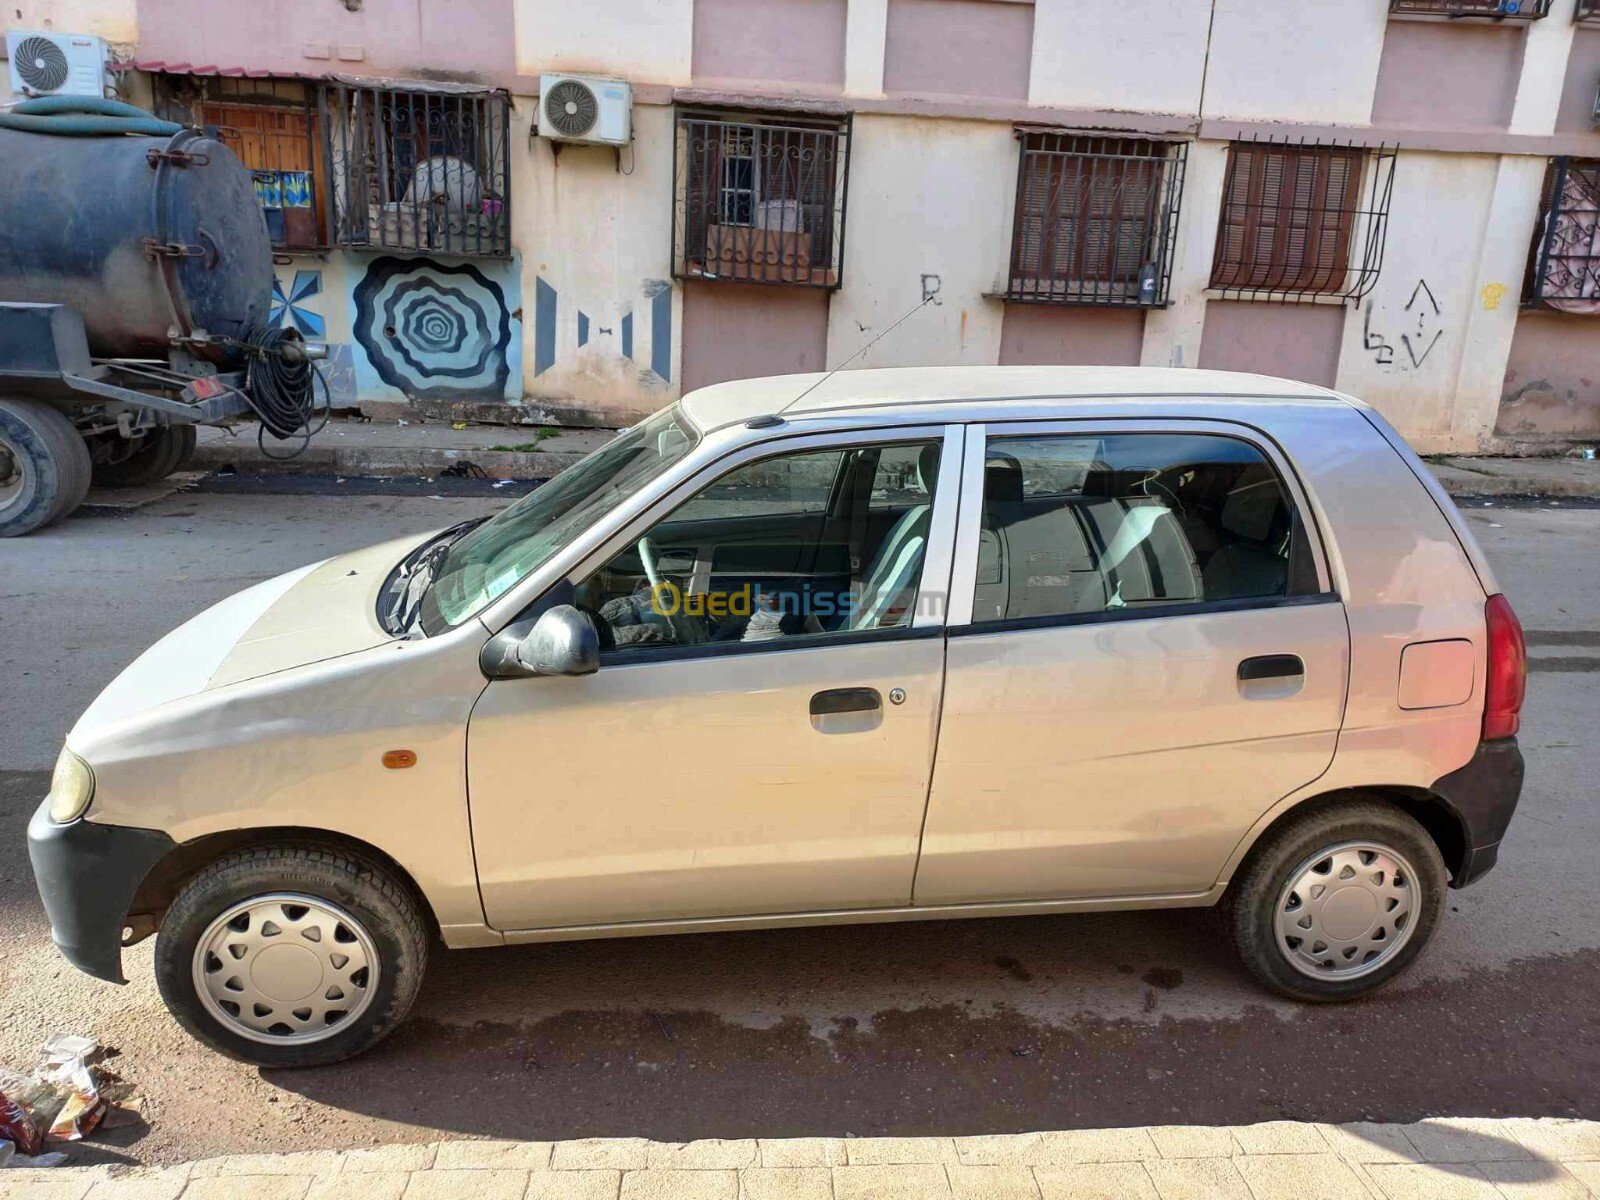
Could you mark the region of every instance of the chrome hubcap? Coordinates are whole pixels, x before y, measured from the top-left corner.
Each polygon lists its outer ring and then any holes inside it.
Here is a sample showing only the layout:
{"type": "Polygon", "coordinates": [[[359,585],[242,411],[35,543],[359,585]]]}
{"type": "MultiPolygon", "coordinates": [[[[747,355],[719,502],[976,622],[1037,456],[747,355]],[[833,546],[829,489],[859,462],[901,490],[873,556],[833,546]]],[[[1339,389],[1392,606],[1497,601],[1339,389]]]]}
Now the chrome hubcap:
{"type": "Polygon", "coordinates": [[[373,939],[351,915],[327,901],[298,894],[277,894],[251,898],[228,909],[210,925],[197,944],[193,964],[194,987],[207,1010],[228,1029],[250,1040],[271,1043],[303,1043],[323,1040],[346,1028],[362,1014],[376,993],[380,965],[373,939]]]}
{"type": "Polygon", "coordinates": [[[1275,911],[1275,938],[1279,949],[1289,963],[1302,973],[1319,978],[1347,979],[1369,974],[1394,956],[1411,936],[1418,899],[1415,873],[1404,857],[1390,847],[1370,842],[1349,842],[1323,849],[1295,868],[1279,897],[1275,911]]]}

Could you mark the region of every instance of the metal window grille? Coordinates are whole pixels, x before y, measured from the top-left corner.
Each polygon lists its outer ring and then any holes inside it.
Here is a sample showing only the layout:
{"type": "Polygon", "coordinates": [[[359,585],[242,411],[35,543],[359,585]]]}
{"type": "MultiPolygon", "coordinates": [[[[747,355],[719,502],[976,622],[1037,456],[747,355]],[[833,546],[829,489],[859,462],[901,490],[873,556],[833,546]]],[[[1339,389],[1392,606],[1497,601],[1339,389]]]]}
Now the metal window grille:
{"type": "Polygon", "coordinates": [[[1534,240],[1533,262],[1523,300],[1530,306],[1593,314],[1600,313],[1600,160],[1560,157],[1553,160],[1546,174],[1541,221],[1534,240]]]}
{"type": "Polygon", "coordinates": [[[1378,279],[1384,251],[1396,153],[1392,147],[1235,141],[1230,150],[1210,286],[1224,295],[1248,299],[1294,299],[1324,295],[1353,301],[1367,294],[1378,279]]]}
{"type": "Polygon", "coordinates": [[[1600,0],[1577,0],[1574,12],[1574,22],[1600,23],[1600,0]]]}
{"type": "Polygon", "coordinates": [[[329,245],[324,191],[324,157],[315,85],[291,79],[156,75],[156,111],[165,118],[204,127],[233,151],[251,172],[274,247],[288,250],[315,250],[329,245]]]}
{"type": "Polygon", "coordinates": [[[673,239],[673,268],[675,277],[836,288],[841,284],[851,119],[785,114],[719,113],[679,109],[676,120],[673,239]]]}
{"type": "Polygon", "coordinates": [[[1153,307],[1167,304],[1187,145],[1129,137],[1079,135],[1057,131],[1019,130],[1021,141],[1009,278],[1004,298],[1009,301],[1128,307],[1153,307]]]}
{"type": "Polygon", "coordinates": [[[1484,18],[1500,21],[1507,20],[1533,20],[1542,18],[1548,14],[1553,0],[1390,0],[1390,14],[1433,16],[1451,19],[1484,18]]]}
{"type": "Polygon", "coordinates": [[[329,214],[335,244],[355,248],[433,252],[482,257],[510,256],[509,136],[508,95],[502,91],[416,90],[342,82],[323,85],[321,115],[328,137],[332,201],[329,214]]]}

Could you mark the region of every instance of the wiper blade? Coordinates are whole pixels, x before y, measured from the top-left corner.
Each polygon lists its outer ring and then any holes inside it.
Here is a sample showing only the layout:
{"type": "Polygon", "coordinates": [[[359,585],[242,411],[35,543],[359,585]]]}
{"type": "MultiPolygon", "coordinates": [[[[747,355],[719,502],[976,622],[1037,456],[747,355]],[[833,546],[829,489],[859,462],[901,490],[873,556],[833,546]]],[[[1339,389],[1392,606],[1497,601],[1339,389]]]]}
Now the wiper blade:
{"type": "Polygon", "coordinates": [[[451,527],[410,554],[399,566],[387,622],[392,633],[411,634],[420,613],[422,600],[440,564],[449,550],[461,537],[488,519],[484,517],[468,520],[451,527]]]}

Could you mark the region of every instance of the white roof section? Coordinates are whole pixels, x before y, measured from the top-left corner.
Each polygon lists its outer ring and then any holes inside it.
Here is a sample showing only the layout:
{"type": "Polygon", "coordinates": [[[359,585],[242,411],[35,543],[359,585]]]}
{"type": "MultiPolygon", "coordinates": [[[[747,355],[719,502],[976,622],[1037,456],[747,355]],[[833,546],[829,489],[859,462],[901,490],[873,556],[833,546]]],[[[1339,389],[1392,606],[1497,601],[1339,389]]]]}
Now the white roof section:
{"type": "Polygon", "coordinates": [[[697,390],[682,398],[683,409],[698,428],[709,430],[782,411],[789,416],[841,410],[956,402],[1059,400],[1092,408],[1094,402],[1159,397],[1200,400],[1342,403],[1336,394],[1314,385],[1262,375],[1183,368],[1060,366],[988,366],[980,367],[929,367],[844,370],[827,377],[820,372],[729,381],[697,390]]]}

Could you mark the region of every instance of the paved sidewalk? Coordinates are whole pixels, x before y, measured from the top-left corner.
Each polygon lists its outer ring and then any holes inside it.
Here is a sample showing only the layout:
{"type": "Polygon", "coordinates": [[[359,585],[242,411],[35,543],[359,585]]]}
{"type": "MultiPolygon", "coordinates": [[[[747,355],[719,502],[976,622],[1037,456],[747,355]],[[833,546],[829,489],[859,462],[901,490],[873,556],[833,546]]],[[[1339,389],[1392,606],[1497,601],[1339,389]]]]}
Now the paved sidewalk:
{"type": "MultiPolygon", "coordinates": [[[[236,436],[217,428],[200,428],[193,469],[216,470],[226,466],[247,474],[335,474],[351,476],[433,476],[467,462],[493,478],[537,479],[550,477],[610,438],[612,431],[567,429],[540,431],[539,427],[472,426],[459,430],[444,422],[335,420],[300,455],[286,462],[271,459],[259,449],[254,425],[241,426],[236,436]]],[[[1572,497],[1600,495],[1600,461],[1564,457],[1536,458],[1447,457],[1430,460],[1430,465],[1452,495],[1488,497],[1522,495],[1572,497]]],[[[285,448],[269,441],[268,449],[280,454],[285,448]]]]}
{"type": "Polygon", "coordinates": [[[1235,1128],[1174,1126],[967,1137],[753,1139],[666,1144],[637,1139],[599,1139],[553,1143],[460,1141],[354,1150],[226,1157],[165,1169],[102,1167],[0,1172],[0,1200],[863,1200],[928,1197],[955,1200],[1396,1200],[1513,1200],[1520,1197],[1600,1197],[1600,1123],[1547,1119],[1430,1119],[1413,1125],[1269,1123],[1235,1128]]]}
{"type": "Polygon", "coordinates": [[[467,462],[493,478],[541,479],[551,477],[609,439],[613,431],[565,429],[541,434],[540,427],[471,426],[458,430],[443,422],[334,420],[301,453],[288,460],[277,458],[293,449],[293,444],[267,442],[266,453],[259,446],[256,425],[241,425],[235,433],[211,426],[198,429],[197,449],[190,468],[213,471],[227,466],[245,474],[330,474],[352,476],[433,476],[467,462]]]}

